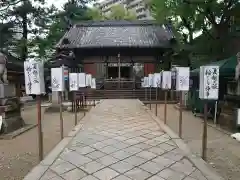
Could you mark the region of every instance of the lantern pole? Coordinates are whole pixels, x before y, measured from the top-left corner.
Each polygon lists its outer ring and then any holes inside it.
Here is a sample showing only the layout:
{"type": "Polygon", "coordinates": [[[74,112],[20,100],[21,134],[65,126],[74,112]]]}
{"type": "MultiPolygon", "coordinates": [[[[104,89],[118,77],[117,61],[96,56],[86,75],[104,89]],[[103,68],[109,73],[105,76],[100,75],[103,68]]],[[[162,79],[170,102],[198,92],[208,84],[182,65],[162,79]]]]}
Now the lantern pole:
{"type": "Polygon", "coordinates": [[[164,93],[164,124],[168,123],[167,122],[167,90],[165,90],[164,93]]]}
{"type": "Polygon", "coordinates": [[[62,105],[63,107],[62,102],[62,92],[59,92],[59,97],[60,111],[60,136],[62,140],[63,138],[63,113],[62,115],[63,111],[63,109],[62,105]]]}
{"type": "Polygon", "coordinates": [[[179,104],[179,137],[182,138],[182,91],[180,91],[179,104]]]}
{"type": "Polygon", "coordinates": [[[204,119],[203,128],[202,143],[202,159],[205,160],[207,159],[207,122],[208,112],[208,108],[207,101],[205,101],[204,104],[204,119]]]}
{"type": "Polygon", "coordinates": [[[77,93],[75,90],[74,95],[74,101],[75,107],[74,111],[75,117],[75,127],[77,124],[77,107],[78,109],[77,102],[77,93]]]}
{"type": "Polygon", "coordinates": [[[156,92],[156,100],[155,109],[155,113],[156,117],[158,113],[157,111],[158,111],[157,107],[158,109],[158,102],[157,104],[158,96],[158,85],[157,83],[156,92]]]}
{"type": "Polygon", "coordinates": [[[37,107],[37,118],[38,126],[37,124],[38,128],[38,143],[39,157],[39,161],[42,161],[43,159],[43,135],[42,128],[41,113],[41,95],[36,95],[37,107]]]}
{"type": "Polygon", "coordinates": [[[150,92],[149,91],[150,101],[150,111],[151,109],[151,100],[152,102],[151,95],[152,97],[151,92],[151,85],[149,90],[150,92]]]}

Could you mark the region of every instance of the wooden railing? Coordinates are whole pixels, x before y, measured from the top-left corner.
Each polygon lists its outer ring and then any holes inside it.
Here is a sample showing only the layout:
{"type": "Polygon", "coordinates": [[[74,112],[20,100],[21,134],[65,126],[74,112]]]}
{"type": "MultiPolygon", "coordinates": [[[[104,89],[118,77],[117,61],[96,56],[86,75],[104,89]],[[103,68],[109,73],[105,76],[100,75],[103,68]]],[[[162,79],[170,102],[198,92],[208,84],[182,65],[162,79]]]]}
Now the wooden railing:
{"type": "Polygon", "coordinates": [[[136,88],[136,84],[137,82],[133,79],[121,79],[120,81],[117,79],[105,79],[103,85],[105,87],[101,89],[109,90],[124,89],[134,89],[136,88]]]}
{"type": "MultiPolygon", "coordinates": [[[[140,89],[124,89],[106,90],[101,90],[87,89],[83,91],[79,91],[78,93],[80,97],[81,94],[84,94],[88,100],[111,99],[139,99],[143,101],[150,100],[164,100],[164,91],[163,91],[160,89],[156,89],[152,88],[150,92],[150,88],[146,89],[142,88],[140,89]],[[157,90],[157,95],[156,93],[157,90]]],[[[171,100],[170,95],[170,91],[169,94],[169,100],[171,100]]]]}
{"type": "MultiPolygon", "coordinates": [[[[93,102],[92,106],[96,104],[94,103],[99,100],[106,99],[138,99],[145,103],[145,104],[162,103],[164,102],[164,91],[160,89],[153,88],[150,90],[149,88],[133,89],[121,89],[111,90],[97,89],[99,90],[87,88],[86,89],[82,89],[77,92],[76,93],[76,97],[74,94],[71,99],[72,101],[72,109],[74,113],[76,107],[77,109],[86,107],[88,103],[86,102],[93,102]]],[[[176,103],[176,96],[171,97],[171,93],[169,90],[168,95],[168,103],[176,103]]]]}

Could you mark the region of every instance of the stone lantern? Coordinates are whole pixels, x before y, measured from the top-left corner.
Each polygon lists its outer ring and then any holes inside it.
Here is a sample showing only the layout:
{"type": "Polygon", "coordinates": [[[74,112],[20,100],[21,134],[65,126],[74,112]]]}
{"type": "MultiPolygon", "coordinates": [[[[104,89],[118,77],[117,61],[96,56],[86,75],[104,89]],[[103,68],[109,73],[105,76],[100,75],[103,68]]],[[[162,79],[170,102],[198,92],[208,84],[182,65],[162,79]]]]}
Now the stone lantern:
{"type": "Polygon", "coordinates": [[[7,56],[0,52],[0,110],[1,108],[0,114],[1,118],[0,129],[0,133],[6,134],[16,130],[24,126],[25,124],[21,116],[21,109],[20,101],[16,94],[16,88],[14,84],[9,84],[7,78],[7,70],[6,66],[8,61],[7,56]]]}

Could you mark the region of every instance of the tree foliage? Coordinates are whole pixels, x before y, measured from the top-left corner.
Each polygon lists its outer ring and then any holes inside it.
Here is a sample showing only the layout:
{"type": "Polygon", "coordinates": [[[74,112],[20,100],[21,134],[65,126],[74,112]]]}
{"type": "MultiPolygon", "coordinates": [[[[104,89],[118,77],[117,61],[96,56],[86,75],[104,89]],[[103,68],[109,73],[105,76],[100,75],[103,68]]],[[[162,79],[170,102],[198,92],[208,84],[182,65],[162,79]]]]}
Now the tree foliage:
{"type": "Polygon", "coordinates": [[[11,46],[12,41],[14,33],[13,30],[13,23],[8,22],[6,23],[2,22],[1,24],[0,22],[0,50],[2,51],[6,51],[6,47],[11,46]]]}
{"type": "Polygon", "coordinates": [[[3,21],[0,24],[0,48],[16,54],[23,62],[28,58],[32,58],[40,60],[45,60],[50,58],[55,51],[54,47],[69,27],[73,24],[82,20],[88,20],[89,18],[86,13],[87,9],[86,4],[90,0],[68,0],[64,5],[63,10],[59,10],[53,6],[49,7],[44,6],[46,2],[43,0],[5,0],[0,2],[0,19],[3,21]]]}
{"type": "Polygon", "coordinates": [[[0,2],[0,20],[3,20],[0,24],[0,49],[13,53],[23,61],[29,58],[33,58],[37,60],[45,61],[52,57],[55,51],[55,46],[60,39],[68,29],[72,25],[81,21],[92,20],[96,20],[113,19],[117,20],[124,19],[129,20],[136,19],[135,14],[127,10],[121,5],[113,7],[110,14],[107,16],[103,16],[98,9],[90,9],[85,5],[92,0],[67,0],[62,11],[54,7],[45,7],[46,0],[5,0],[0,2]]]}
{"type": "Polygon", "coordinates": [[[98,8],[89,8],[87,12],[87,14],[89,18],[94,20],[97,21],[103,20],[106,19],[106,18],[98,8]]]}
{"type": "Polygon", "coordinates": [[[4,39],[1,39],[2,48],[4,48],[8,51],[15,53],[23,62],[28,58],[29,50],[29,37],[40,33],[38,31],[44,23],[46,18],[49,13],[50,9],[48,8],[43,8],[44,0],[37,0],[33,1],[27,0],[6,0],[1,3],[0,8],[0,16],[4,23],[11,24],[11,27],[8,27],[8,31],[3,31],[2,28],[0,34],[6,35],[11,38],[7,41],[12,43],[10,44],[8,43],[6,44],[4,39]]]}
{"type": "Polygon", "coordinates": [[[233,32],[231,27],[231,23],[232,19],[239,17],[240,11],[240,2],[237,0],[207,0],[203,1],[183,0],[150,0],[149,5],[156,20],[161,23],[165,23],[171,21],[175,33],[181,43],[187,44],[192,46],[193,44],[204,53],[210,54],[212,57],[219,58],[230,55],[232,52],[227,50],[230,45],[232,39],[231,36],[233,32]],[[196,40],[194,39],[194,35],[199,32],[202,33],[201,37],[196,40]]]}
{"type": "Polygon", "coordinates": [[[47,32],[45,36],[40,35],[35,37],[32,42],[33,45],[35,45],[35,52],[38,56],[39,59],[42,59],[47,60],[52,57],[55,51],[55,46],[60,39],[68,29],[70,27],[74,24],[83,21],[89,20],[89,16],[87,14],[87,8],[83,2],[81,1],[76,1],[70,2],[69,0],[64,6],[63,10],[59,11],[56,11],[52,17],[51,18],[51,22],[49,26],[45,27],[46,32],[47,32]]]}

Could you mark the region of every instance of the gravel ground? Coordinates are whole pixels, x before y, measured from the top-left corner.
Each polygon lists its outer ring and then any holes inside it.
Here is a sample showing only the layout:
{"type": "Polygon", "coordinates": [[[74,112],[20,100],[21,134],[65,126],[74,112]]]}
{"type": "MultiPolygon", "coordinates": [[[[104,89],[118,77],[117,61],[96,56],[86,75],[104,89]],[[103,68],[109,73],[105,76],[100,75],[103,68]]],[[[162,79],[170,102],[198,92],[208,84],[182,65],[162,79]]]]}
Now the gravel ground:
{"type": "MultiPolygon", "coordinates": [[[[240,180],[240,143],[233,139],[228,135],[212,127],[208,126],[208,141],[207,160],[210,165],[226,180],[240,180]]],[[[185,111],[183,113],[183,138],[188,145],[195,154],[201,155],[202,145],[202,119],[193,116],[191,112],[185,111]]],[[[179,112],[174,107],[174,105],[168,105],[167,114],[167,125],[178,134],[178,124],[179,112]]],[[[164,105],[158,105],[158,115],[163,121],[164,115],[164,105]]],[[[155,105],[152,105],[152,110],[155,114],[155,105]]]]}
{"type": "MultiPolygon", "coordinates": [[[[0,140],[0,180],[21,180],[34,166],[38,164],[38,149],[37,128],[35,128],[11,140],[0,140]]],[[[60,140],[59,113],[52,113],[46,114],[42,113],[42,120],[43,130],[44,138],[43,136],[44,148],[44,155],[46,155],[60,140]]],[[[34,106],[26,108],[22,113],[22,116],[26,123],[31,124],[36,124],[37,121],[36,116],[37,118],[36,108],[34,106]]],[[[67,135],[70,130],[74,127],[74,114],[67,112],[63,112],[64,126],[64,135],[67,135]]],[[[79,114],[78,117],[82,116],[82,114],[79,114]]],[[[44,112],[44,108],[42,108],[42,112],[44,112]]]]}

